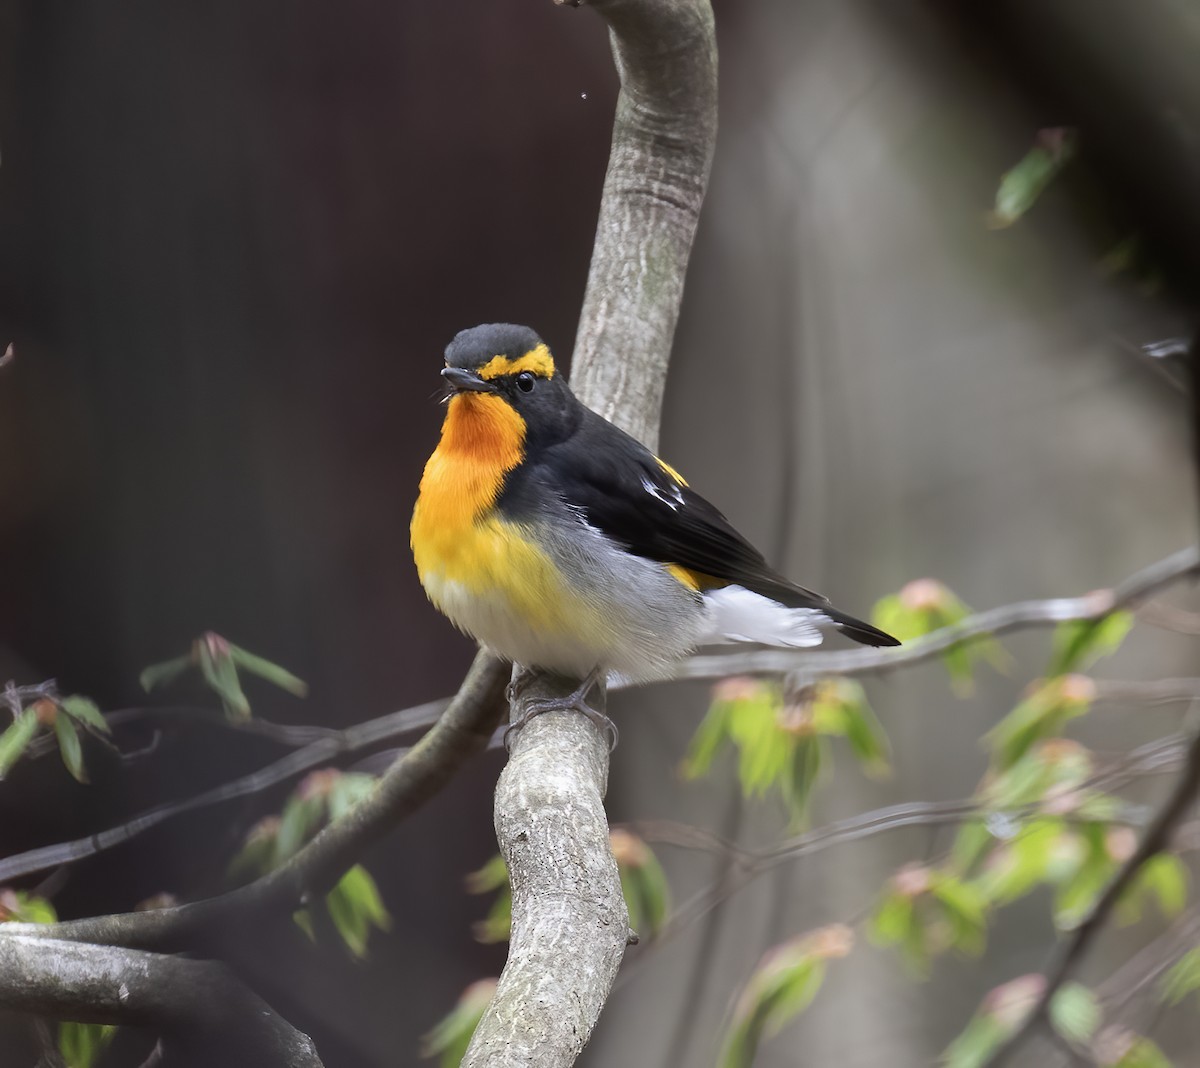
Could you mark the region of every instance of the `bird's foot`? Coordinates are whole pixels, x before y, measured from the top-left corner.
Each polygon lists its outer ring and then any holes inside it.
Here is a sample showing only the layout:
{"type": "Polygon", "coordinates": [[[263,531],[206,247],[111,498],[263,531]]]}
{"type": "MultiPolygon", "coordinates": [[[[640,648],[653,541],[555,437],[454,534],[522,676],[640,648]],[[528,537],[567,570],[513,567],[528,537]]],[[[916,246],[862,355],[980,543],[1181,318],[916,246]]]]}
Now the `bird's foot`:
{"type": "MultiPolygon", "coordinates": [[[[552,711],[576,711],[583,714],[599,727],[609,737],[610,753],[616,748],[619,740],[619,732],[617,726],[608,716],[589,705],[585,699],[605,676],[598,666],[591,671],[573,692],[562,697],[550,698],[534,698],[529,701],[521,718],[507,727],[502,737],[506,750],[510,752],[512,736],[526,725],[532,718],[552,711]]],[[[506,695],[511,704],[518,700],[533,678],[532,673],[523,671],[507,686],[506,695]]]]}

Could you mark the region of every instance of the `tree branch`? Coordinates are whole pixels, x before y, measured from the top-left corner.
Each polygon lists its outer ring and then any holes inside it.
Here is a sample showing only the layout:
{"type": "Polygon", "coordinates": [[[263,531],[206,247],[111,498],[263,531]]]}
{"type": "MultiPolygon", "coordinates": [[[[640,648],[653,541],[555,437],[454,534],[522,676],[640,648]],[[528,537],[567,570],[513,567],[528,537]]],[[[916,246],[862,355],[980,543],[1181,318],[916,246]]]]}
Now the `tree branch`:
{"type": "MultiPolygon", "coordinates": [[[[260,793],[338,758],[352,755],[434,722],[448,706],[449,700],[443,699],[392,713],[340,730],[323,729],[318,739],[258,770],[190,797],[158,805],[117,825],[78,839],[42,847],[0,859],[0,886],[20,877],[78,861],[128,842],[170,819],[189,812],[260,793]]],[[[280,725],[272,725],[273,730],[267,734],[283,744],[293,744],[277,734],[280,725]]],[[[290,734],[291,730],[304,731],[308,728],[288,728],[287,738],[304,737],[290,734]]]]}
{"type": "MultiPolygon", "coordinates": [[[[709,0],[593,0],[592,4],[607,21],[621,85],[593,255],[572,364],[572,385],[582,401],[653,447],[656,442],[665,378],[689,255],[707,182],[716,133],[716,46],[709,0]]],[[[534,1064],[549,1066],[572,1065],[590,1036],[619,967],[628,934],[626,912],[602,803],[608,772],[607,743],[595,723],[576,714],[547,713],[523,727],[496,792],[496,834],[507,863],[514,898],[509,960],[462,1063],[468,1068],[534,1064]]],[[[526,698],[566,696],[575,684],[540,674],[525,689],[526,698]]],[[[513,708],[514,723],[524,714],[522,701],[513,708]]]]}
{"type": "Polygon", "coordinates": [[[215,1064],[252,1064],[266,1068],[322,1068],[313,1041],[290,1025],[221,964],[116,948],[6,934],[0,941],[0,1006],[48,1018],[143,1027],[161,1035],[167,1064],[200,1068],[215,1064]]]}
{"type": "Polygon", "coordinates": [[[249,924],[264,913],[289,912],[311,896],[327,892],[365,849],[433,796],[471,755],[487,747],[503,708],[503,688],[509,670],[506,664],[480,652],[459,691],[435,726],[382,777],[371,794],[342,818],[327,827],[283,865],[250,884],[214,898],[170,908],[76,920],[51,925],[9,924],[0,929],[0,939],[13,934],[143,948],[182,948],[204,931],[228,932],[239,924],[249,924]]]}
{"type": "MultiPolygon", "coordinates": [[[[874,673],[894,669],[927,660],[958,642],[1010,630],[1094,617],[1099,605],[1105,612],[1137,604],[1171,584],[1193,575],[1200,566],[1195,550],[1185,550],[1146,567],[1113,589],[1076,597],[1021,602],[984,611],[911,642],[897,650],[854,650],[843,652],[789,652],[774,650],[697,655],[679,665],[670,678],[717,679],[737,674],[802,670],[807,675],[874,673]]],[[[340,731],[273,724],[263,733],[283,744],[295,744],[310,729],[323,732],[317,740],[261,769],[193,797],[167,803],[93,835],[0,859],[0,884],[59,865],[72,863],[122,844],[176,815],[258,793],[339,757],[353,755],[434,723],[449,703],[447,698],[382,716],[340,731]]],[[[1171,703],[1200,697],[1200,678],[1145,681],[1096,680],[1097,700],[1143,703],[1171,703]]],[[[148,710],[124,710],[137,716],[148,710]]],[[[625,689],[629,684],[619,682],[613,689],[625,689]]],[[[498,733],[489,744],[498,744],[498,733]]]]}
{"type": "Polygon", "coordinates": [[[716,136],[717,57],[713,19],[708,0],[591,0],[609,24],[612,49],[621,84],[591,266],[574,349],[571,381],[579,398],[653,448],[657,441],[666,374],[691,247],[706,187],[716,136]]]}
{"type": "Polygon", "coordinates": [[[1200,574],[1200,549],[1194,546],[1182,550],[1139,571],[1114,588],[1094,591],[1079,597],[1024,601],[973,614],[957,623],[892,648],[820,652],[769,650],[693,657],[681,664],[671,677],[679,679],[721,678],[732,674],[783,674],[800,671],[807,675],[858,675],[884,672],[932,658],[961,642],[1022,628],[1051,625],[1071,621],[1100,619],[1116,610],[1133,607],[1179,581],[1200,574]]]}

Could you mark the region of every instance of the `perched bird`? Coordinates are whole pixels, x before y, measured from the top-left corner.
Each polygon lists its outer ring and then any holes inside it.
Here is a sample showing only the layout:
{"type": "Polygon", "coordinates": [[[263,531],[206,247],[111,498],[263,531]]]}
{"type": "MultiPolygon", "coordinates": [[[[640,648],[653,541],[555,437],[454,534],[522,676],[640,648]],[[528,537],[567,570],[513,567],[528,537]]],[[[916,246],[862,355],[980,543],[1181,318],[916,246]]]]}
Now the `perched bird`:
{"type": "Polygon", "coordinates": [[[833,607],[827,599],[784,578],[677,472],[631,436],[583,405],[571,392],[544,342],[529,327],[491,323],[460,332],[447,347],[442,375],[451,392],[440,440],[425,468],[411,526],[411,543],[420,580],[433,604],[463,630],[496,653],[525,667],[586,680],[580,690],[557,707],[583,707],[585,694],[603,673],[616,673],[635,681],[657,677],[699,645],[738,641],[790,647],[818,646],[824,628],[834,628],[860,643],[881,647],[899,644],[890,635],[833,607]]]}

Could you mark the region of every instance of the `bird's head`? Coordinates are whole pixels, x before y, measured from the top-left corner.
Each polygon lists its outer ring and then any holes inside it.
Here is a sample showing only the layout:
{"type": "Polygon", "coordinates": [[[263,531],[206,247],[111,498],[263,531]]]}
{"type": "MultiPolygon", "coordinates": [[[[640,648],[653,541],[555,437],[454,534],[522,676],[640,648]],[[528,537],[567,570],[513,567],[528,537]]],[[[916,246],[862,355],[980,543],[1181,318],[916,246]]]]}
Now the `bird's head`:
{"type": "Polygon", "coordinates": [[[573,431],[580,418],[579,405],[556,366],[548,347],[531,328],[509,324],[486,324],[459,332],[445,351],[445,368],[440,372],[450,390],[450,410],[446,421],[478,418],[489,419],[499,414],[496,405],[505,405],[504,421],[511,422],[511,413],[519,418],[527,449],[561,440],[573,431]]]}

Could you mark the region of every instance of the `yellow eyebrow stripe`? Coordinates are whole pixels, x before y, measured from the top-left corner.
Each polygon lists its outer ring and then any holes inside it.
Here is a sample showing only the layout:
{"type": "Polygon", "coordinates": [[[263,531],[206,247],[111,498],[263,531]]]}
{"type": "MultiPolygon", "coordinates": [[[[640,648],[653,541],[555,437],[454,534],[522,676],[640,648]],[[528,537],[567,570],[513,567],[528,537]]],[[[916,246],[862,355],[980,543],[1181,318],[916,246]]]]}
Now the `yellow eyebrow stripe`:
{"type": "Polygon", "coordinates": [[[670,465],[656,455],[655,460],[662,468],[665,471],[682,486],[688,486],[687,481],[670,465]]]}
{"type": "Polygon", "coordinates": [[[503,355],[496,355],[479,369],[477,373],[485,380],[491,380],[500,376],[517,374],[526,371],[539,375],[548,379],[553,377],[555,370],[554,362],[546,344],[541,344],[515,360],[503,355]]]}

